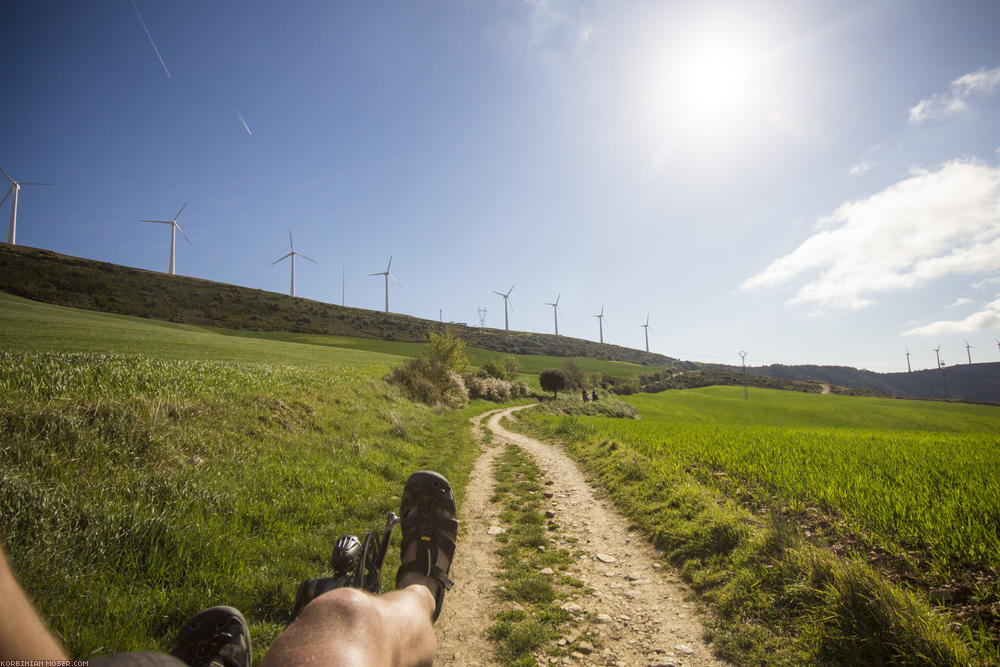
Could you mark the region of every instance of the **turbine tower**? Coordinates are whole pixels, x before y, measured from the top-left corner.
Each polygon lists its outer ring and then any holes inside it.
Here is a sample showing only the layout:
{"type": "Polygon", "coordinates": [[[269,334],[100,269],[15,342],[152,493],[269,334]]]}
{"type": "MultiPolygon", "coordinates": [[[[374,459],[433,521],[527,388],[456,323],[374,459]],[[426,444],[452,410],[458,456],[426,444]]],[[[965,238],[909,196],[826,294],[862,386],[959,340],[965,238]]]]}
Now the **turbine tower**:
{"type": "Polygon", "coordinates": [[[742,361],[743,375],[744,395],[745,401],[748,401],[748,391],[746,373],[746,368],[745,359],[748,353],[744,351],[740,351],[738,354],[741,358],[742,361]]]}
{"type": "Polygon", "coordinates": [[[970,349],[974,347],[975,346],[970,346],[967,340],[964,340],[967,353],[969,365],[972,365],[970,349]]]}
{"type": "Polygon", "coordinates": [[[390,276],[397,285],[401,286],[397,279],[390,272],[391,263],[392,259],[392,255],[390,255],[386,270],[382,272],[371,273],[369,276],[375,276],[382,275],[385,279],[385,312],[389,314],[389,301],[388,297],[389,293],[388,286],[388,281],[390,276]]]}
{"type": "Polygon", "coordinates": [[[12,195],[11,204],[10,222],[8,236],[8,243],[11,245],[16,245],[16,221],[19,191],[21,186],[26,185],[37,185],[52,186],[52,183],[30,182],[17,182],[4,171],[1,167],[0,170],[11,184],[9,188],[0,203],[1,208],[7,197],[12,195]]]}
{"type": "Polygon", "coordinates": [[[645,347],[647,354],[649,351],[648,336],[649,316],[647,313],[647,318],[645,324],[638,325],[645,330],[645,343],[646,347],[645,347]]]}
{"type": "Polygon", "coordinates": [[[558,336],[558,315],[559,308],[558,304],[561,297],[561,293],[560,292],[554,303],[547,303],[544,305],[551,305],[554,309],[554,315],[555,335],[558,336]]]}
{"type": "Polygon", "coordinates": [[[603,331],[604,303],[602,306],[600,314],[593,316],[599,319],[599,323],[600,343],[604,344],[603,343],[603,331]]]}
{"type": "Polygon", "coordinates": [[[509,290],[505,293],[494,291],[494,293],[500,296],[504,299],[505,315],[505,330],[509,330],[508,310],[509,300],[509,296],[512,291],[516,285],[515,283],[509,290]]]}
{"type": "Polygon", "coordinates": [[[291,230],[289,229],[290,252],[271,263],[273,265],[287,258],[291,258],[290,263],[291,267],[290,296],[295,297],[295,257],[298,256],[318,264],[317,261],[305,255],[294,250],[294,247],[291,230]]]}
{"type": "Polygon", "coordinates": [[[908,373],[911,372],[910,358],[911,354],[908,350],[908,348],[906,348],[906,354],[905,354],[907,361],[908,373]]]}
{"type": "Polygon", "coordinates": [[[941,364],[939,352],[940,348],[940,344],[937,348],[934,348],[937,358],[937,367],[941,369],[941,364]]]}
{"type": "Polygon", "coordinates": [[[167,224],[171,226],[171,237],[169,263],[169,273],[175,276],[175,242],[176,232],[179,231],[186,241],[191,245],[190,240],[176,222],[179,216],[186,206],[186,201],[173,219],[168,221],[164,220],[152,220],[144,219],[139,221],[151,223],[167,224]]]}

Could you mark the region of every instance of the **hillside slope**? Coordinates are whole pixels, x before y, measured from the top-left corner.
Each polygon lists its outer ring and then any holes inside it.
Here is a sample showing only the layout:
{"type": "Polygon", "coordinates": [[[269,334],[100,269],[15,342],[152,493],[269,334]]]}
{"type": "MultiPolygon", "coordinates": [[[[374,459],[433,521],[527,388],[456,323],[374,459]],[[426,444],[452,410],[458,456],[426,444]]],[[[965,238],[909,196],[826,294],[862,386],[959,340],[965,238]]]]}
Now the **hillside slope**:
{"type": "Polygon", "coordinates": [[[810,380],[830,383],[834,385],[900,397],[934,399],[947,398],[986,403],[1000,403],[1000,362],[950,366],[940,370],[929,369],[905,373],[880,373],[839,366],[793,366],[775,365],[748,369],[749,372],[770,377],[789,380],[810,380]]]}
{"type": "MultiPolygon", "coordinates": [[[[0,244],[0,290],[30,299],[61,305],[197,325],[256,331],[281,331],[362,337],[404,342],[423,342],[429,327],[440,327],[438,322],[409,316],[341,306],[254,289],[183,276],[178,276],[67,256],[40,249],[0,244]]],[[[471,346],[508,353],[593,358],[657,366],[692,368],[698,366],[661,355],[624,347],[562,336],[456,325],[448,325],[471,346]]]]}

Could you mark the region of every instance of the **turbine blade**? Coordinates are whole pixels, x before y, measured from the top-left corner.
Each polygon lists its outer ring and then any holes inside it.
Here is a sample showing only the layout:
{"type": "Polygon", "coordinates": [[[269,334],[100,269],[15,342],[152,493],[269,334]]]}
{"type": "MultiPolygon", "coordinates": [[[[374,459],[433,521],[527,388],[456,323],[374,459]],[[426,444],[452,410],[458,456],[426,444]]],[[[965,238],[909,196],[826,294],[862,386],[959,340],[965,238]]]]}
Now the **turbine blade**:
{"type": "Polygon", "coordinates": [[[273,265],[292,255],[292,253],[290,252],[283,256],[271,263],[273,265]]]}
{"type": "Polygon", "coordinates": [[[294,251],[294,246],[292,237],[292,233],[290,229],[289,230],[289,234],[290,246],[293,251],[294,251]]]}
{"type": "Polygon", "coordinates": [[[318,264],[319,263],[315,260],[301,253],[295,253],[296,255],[318,264]]]}
{"type": "Polygon", "coordinates": [[[173,220],[176,221],[176,220],[180,215],[182,211],[183,211],[187,204],[187,202],[185,202],[175,216],[173,220]]]}
{"type": "Polygon", "coordinates": [[[19,185],[34,185],[49,186],[53,186],[56,185],[52,183],[36,182],[20,182],[19,185]]]}
{"type": "Polygon", "coordinates": [[[172,222],[173,226],[179,231],[183,238],[187,241],[189,245],[193,245],[190,240],[183,231],[179,225],[175,222],[172,222]]]}
{"type": "Polygon", "coordinates": [[[401,287],[401,285],[399,282],[393,274],[387,272],[388,277],[392,278],[392,279],[397,285],[401,287]]]}
{"type": "Polygon", "coordinates": [[[502,297],[503,297],[507,296],[505,294],[500,292],[494,291],[493,293],[498,295],[502,297]]]}
{"type": "Polygon", "coordinates": [[[376,276],[385,275],[384,272],[379,272],[375,273],[367,274],[370,276],[376,276]]]}
{"type": "Polygon", "coordinates": [[[508,297],[509,295],[513,290],[516,286],[516,284],[514,284],[506,294],[507,294],[508,297]]]}
{"type": "Polygon", "coordinates": [[[17,182],[9,176],[6,171],[1,169],[0,167],[0,172],[4,173],[2,174],[13,184],[17,182]]]}
{"type": "Polygon", "coordinates": [[[155,220],[141,219],[140,221],[152,223],[169,224],[174,224],[173,221],[155,220]]]}
{"type": "Polygon", "coordinates": [[[386,272],[388,274],[391,268],[392,255],[390,255],[390,256],[387,267],[386,272]]]}
{"type": "Polygon", "coordinates": [[[7,191],[2,200],[0,200],[0,206],[2,206],[5,201],[6,201],[10,194],[13,189],[13,184],[7,191]]]}

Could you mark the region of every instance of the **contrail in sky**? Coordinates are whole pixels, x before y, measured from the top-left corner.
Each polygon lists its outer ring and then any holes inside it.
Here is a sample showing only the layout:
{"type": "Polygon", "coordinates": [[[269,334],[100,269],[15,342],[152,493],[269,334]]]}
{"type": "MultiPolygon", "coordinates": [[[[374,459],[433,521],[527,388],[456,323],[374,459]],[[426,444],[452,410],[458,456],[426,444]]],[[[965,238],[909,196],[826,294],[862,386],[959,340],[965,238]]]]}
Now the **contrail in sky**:
{"type": "Polygon", "coordinates": [[[134,10],[149,40],[151,45],[159,60],[168,78],[172,78],[168,69],[143,19],[134,1],[135,0],[130,0],[134,10]]]}
{"type": "Polygon", "coordinates": [[[248,126],[246,122],[238,108],[236,108],[236,111],[242,123],[248,134],[248,135],[252,136],[252,132],[248,126]]]}

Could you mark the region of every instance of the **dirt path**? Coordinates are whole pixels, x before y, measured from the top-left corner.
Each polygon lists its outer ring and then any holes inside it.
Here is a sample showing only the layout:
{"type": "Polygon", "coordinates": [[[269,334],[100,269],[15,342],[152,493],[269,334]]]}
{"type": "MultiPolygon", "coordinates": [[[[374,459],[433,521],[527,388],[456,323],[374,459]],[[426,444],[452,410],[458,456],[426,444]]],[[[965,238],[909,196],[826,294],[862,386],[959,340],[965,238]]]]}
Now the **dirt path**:
{"type": "Polygon", "coordinates": [[[486,530],[496,521],[496,509],[490,501],[493,485],[492,468],[494,458],[510,441],[534,456],[547,481],[552,481],[548,508],[555,512],[562,546],[571,551],[584,551],[570,572],[595,593],[577,601],[585,612],[601,613],[600,638],[605,648],[590,655],[566,659],[568,664],[682,667],[726,664],[714,658],[703,639],[704,630],[696,615],[689,594],[675,573],[655,562],[656,553],[648,543],[628,531],[629,522],[605,500],[596,496],[573,461],[556,447],[504,429],[499,421],[518,407],[481,414],[472,420],[477,426],[485,418],[494,437],[475,466],[460,513],[463,527],[452,572],[456,585],[448,597],[438,625],[438,664],[492,665],[492,646],[484,637],[497,604],[493,597],[496,544],[486,530]]]}

